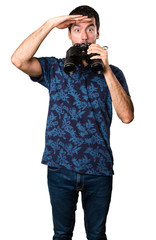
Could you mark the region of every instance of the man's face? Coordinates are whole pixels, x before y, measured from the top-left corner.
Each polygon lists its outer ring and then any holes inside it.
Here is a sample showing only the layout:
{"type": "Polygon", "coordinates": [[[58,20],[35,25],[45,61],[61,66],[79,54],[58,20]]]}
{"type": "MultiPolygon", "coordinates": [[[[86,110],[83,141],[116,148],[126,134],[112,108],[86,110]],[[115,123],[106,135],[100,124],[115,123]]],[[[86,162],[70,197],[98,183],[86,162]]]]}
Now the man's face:
{"type": "Polygon", "coordinates": [[[73,46],[76,43],[96,43],[96,39],[100,38],[99,37],[99,31],[97,31],[96,23],[95,22],[95,18],[93,17],[88,19],[90,19],[90,21],[88,22],[84,22],[72,24],[71,29],[71,33],[68,29],[68,34],[69,38],[72,42],[73,46]]]}

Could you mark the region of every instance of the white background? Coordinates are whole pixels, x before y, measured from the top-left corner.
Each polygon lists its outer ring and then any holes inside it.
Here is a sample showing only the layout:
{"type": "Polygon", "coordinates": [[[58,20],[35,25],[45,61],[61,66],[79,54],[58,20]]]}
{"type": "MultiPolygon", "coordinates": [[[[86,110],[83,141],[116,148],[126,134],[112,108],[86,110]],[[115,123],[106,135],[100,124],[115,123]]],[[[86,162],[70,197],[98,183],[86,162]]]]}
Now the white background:
{"type": "MultiPolygon", "coordinates": [[[[117,117],[114,110],[111,131],[111,144],[115,161],[114,168],[115,172],[114,179],[112,199],[107,221],[107,235],[109,240],[155,240],[156,206],[155,182],[156,162],[155,150],[156,118],[155,110],[156,102],[155,92],[156,88],[155,64],[156,66],[155,8],[154,1],[134,0],[129,1],[121,0],[98,1],[92,0],[80,1],[66,0],[48,1],[28,0],[24,2],[18,0],[6,1],[1,6],[0,22],[1,26],[0,49],[1,82],[0,93],[1,114],[0,135],[1,140],[0,163],[0,239],[5,240],[13,239],[20,240],[48,240],[52,239],[53,228],[49,195],[47,185],[47,166],[40,164],[44,148],[46,122],[48,111],[49,95],[47,89],[40,84],[32,82],[28,76],[12,65],[10,58],[15,50],[25,38],[47,21],[51,17],[69,14],[72,9],[80,5],[87,4],[96,9],[100,16],[101,22],[101,35],[98,44],[109,46],[109,63],[119,67],[125,74],[135,109],[135,120],[129,124],[123,124],[117,117]]],[[[72,45],[67,36],[67,29],[63,30],[54,29],[44,41],[35,56],[49,56],[64,57],[67,49],[72,45]]],[[[73,236],[73,240],[86,239],[80,193],[77,206],[75,227],[73,236]]]]}

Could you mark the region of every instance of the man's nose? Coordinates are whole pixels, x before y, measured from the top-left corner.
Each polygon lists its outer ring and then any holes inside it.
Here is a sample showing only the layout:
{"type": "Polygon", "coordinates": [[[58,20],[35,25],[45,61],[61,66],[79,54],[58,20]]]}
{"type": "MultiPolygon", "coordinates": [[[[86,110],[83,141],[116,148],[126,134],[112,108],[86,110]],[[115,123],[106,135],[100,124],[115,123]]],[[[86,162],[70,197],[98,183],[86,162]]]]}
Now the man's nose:
{"type": "Polygon", "coordinates": [[[82,34],[82,39],[85,40],[87,39],[87,35],[86,31],[83,31],[82,34]]]}

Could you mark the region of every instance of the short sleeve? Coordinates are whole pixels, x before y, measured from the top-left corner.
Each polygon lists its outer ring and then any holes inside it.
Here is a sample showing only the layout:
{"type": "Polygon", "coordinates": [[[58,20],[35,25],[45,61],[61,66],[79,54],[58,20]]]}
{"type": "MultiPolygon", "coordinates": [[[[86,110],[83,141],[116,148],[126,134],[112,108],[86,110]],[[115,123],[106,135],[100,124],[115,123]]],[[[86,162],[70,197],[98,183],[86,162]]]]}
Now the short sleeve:
{"type": "Polygon", "coordinates": [[[110,66],[114,74],[120,83],[123,88],[127,94],[127,95],[131,97],[130,94],[129,89],[127,84],[126,79],[123,73],[118,67],[111,65],[110,66]]]}
{"type": "Polygon", "coordinates": [[[49,89],[50,88],[50,84],[52,77],[54,77],[56,65],[57,65],[57,59],[54,57],[43,57],[37,58],[36,56],[36,58],[39,62],[41,66],[42,70],[42,74],[41,77],[35,77],[29,76],[32,81],[37,82],[49,89]]]}

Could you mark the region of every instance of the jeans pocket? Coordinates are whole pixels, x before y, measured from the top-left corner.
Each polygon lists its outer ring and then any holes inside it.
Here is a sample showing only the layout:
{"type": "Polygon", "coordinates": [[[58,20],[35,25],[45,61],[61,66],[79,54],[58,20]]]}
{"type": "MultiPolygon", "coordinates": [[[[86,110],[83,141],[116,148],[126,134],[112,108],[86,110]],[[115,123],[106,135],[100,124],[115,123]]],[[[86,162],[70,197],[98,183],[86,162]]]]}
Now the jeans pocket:
{"type": "Polygon", "coordinates": [[[61,168],[56,167],[52,167],[48,166],[48,171],[57,172],[55,171],[60,171],[61,168]]]}

